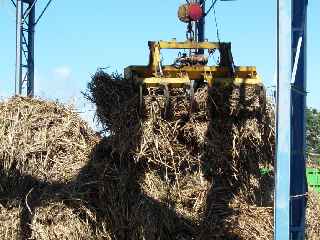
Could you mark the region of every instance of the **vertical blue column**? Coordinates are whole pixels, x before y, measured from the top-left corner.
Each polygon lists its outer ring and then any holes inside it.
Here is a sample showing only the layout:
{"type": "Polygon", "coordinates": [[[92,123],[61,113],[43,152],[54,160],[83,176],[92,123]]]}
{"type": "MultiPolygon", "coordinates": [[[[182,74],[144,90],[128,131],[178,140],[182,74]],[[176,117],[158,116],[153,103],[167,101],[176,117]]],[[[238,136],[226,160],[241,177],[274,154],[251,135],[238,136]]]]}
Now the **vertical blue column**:
{"type": "Polygon", "coordinates": [[[290,240],[290,167],[291,145],[291,62],[291,13],[292,5],[291,0],[277,0],[277,105],[276,126],[277,130],[276,135],[276,168],[275,191],[275,234],[274,238],[277,240],[290,240]]]}
{"type": "Polygon", "coordinates": [[[292,82],[292,118],[291,122],[292,136],[292,142],[291,171],[292,175],[291,180],[291,235],[293,240],[300,240],[304,239],[305,218],[306,200],[307,185],[306,178],[306,155],[305,151],[306,147],[305,128],[306,119],[305,115],[306,101],[306,20],[307,0],[292,0],[292,50],[292,65],[296,65],[296,72],[294,72],[292,82]],[[301,44],[298,44],[299,40],[301,44]]]}
{"type": "Polygon", "coordinates": [[[15,95],[23,95],[25,92],[27,96],[32,97],[34,96],[34,45],[35,15],[35,0],[16,0],[16,59],[15,82],[15,95]]]}
{"type": "Polygon", "coordinates": [[[23,10],[23,1],[21,0],[17,0],[16,3],[16,61],[15,80],[15,94],[17,95],[21,95],[22,87],[22,30],[23,10]]]}
{"type": "Polygon", "coordinates": [[[27,65],[27,96],[32,97],[34,96],[34,42],[35,22],[35,6],[32,6],[34,1],[34,0],[29,3],[29,7],[31,7],[31,10],[28,17],[28,47],[27,45],[28,50],[27,65]]]}

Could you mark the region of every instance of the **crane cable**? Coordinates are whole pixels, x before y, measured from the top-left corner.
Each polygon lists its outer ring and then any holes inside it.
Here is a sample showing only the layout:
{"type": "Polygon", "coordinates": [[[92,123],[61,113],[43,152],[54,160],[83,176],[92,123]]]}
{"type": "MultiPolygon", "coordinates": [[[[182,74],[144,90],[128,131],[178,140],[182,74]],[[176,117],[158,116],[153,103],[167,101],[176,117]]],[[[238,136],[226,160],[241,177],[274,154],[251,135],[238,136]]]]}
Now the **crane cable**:
{"type": "Polygon", "coordinates": [[[217,19],[215,7],[213,7],[214,20],[215,22],[216,27],[216,31],[217,39],[219,43],[221,42],[220,39],[220,33],[217,19]]]}

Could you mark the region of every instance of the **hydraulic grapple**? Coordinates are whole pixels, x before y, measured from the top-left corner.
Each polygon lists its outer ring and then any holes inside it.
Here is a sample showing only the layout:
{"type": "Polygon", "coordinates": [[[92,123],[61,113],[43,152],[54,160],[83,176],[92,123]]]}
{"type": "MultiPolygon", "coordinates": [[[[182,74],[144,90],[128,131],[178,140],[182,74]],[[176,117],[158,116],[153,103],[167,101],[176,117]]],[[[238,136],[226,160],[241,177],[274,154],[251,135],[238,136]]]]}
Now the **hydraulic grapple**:
{"type": "Polygon", "coordinates": [[[223,42],[217,42],[199,41],[198,37],[193,33],[197,32],[197,24],[203,14],[201,6],[196,3],[182,5],[179,9],[179,19],[184,22],[188,22],[187,40],[182,42],[174,40],[170,41],[148,41],[150,51],[149,58],[149,64],[145,66],[129,66],[125,68],[124,73],[125,78],[130,79],[139,84],[140,94],[140,106],[142,107],[144,94],[154,94],[153,88],[162,88],[166,99],[166,105],[169,105],[170,99],[170,88],[176,88],[183,89],[186,96],[190,98],[191,112],[194,108],[194,92],[201,85],[206,84],[210,87],[217,83],[225,85],[233,84],[238,85],[248,84],[251,85],[260,85],[263,90],[261,79],[256,71],[256,67],[250,66],[235,66],[232,55],[231,48],[231,43],[223,42]],[[179,51],[178,56],[173,61],[171,65],[163,65],[161,55],[162,49],[174,49],[179,51]],[[214,54],[219,56],[219,61],[213,65],[208,64],[209,60],[214,54]]]}

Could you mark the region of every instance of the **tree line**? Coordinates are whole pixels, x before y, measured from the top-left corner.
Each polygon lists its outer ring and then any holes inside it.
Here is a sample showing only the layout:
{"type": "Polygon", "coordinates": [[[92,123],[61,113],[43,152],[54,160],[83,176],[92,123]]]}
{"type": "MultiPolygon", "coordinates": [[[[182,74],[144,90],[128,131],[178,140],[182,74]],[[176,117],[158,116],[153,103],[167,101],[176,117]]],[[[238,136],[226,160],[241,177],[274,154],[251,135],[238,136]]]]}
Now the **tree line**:
{"type": "Polygon", "coordinates": [[[306,133],[307,149],[307,153],[310,154],[311,153],[320,154],[320,113],[317,109],[311,108],[307,108],[306,113],[307,122],[306,125],[306,133]]]}

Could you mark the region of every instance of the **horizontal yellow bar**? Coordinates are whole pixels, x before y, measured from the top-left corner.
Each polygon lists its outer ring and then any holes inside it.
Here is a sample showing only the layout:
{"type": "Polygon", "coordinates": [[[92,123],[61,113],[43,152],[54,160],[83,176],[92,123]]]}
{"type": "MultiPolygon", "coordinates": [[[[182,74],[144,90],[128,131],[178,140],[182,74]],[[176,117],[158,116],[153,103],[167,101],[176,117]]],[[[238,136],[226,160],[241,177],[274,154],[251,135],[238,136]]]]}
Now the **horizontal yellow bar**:
{"type": "Polygon", "coordinates": [[[207,42],[203,42],[187,41],[183,42],[169,41],[158,41],[160,49],[218,49],[223,44],[229,44],[227,43],[207,42]]]}
{"type": "Polygon", "coordinates": [[[153,77],[149,78],[137,78],[138,81],[141,81],[146,84],[158,84],[162,85],[169,84],[190,84],[190,79],[186,77],[182,78],[174,78],[156,77],[153,77]]]}
{"type": "MultiPolygon", "coordinates": [[[[217,73],[230,72],[230,68],[226,67],[210,66],[185,66],[179,69],[173,66],[169,65],[164,65],[166,66],[162,66],[163,71],[174,72],[179,72],[183,71],[187,72],[191,71],[204,72],[210,72],[217,73]]],[[[248,72],[249,73],[251,72],[256,73],[256,67],[252,66],[239,66],[235,68],[236,73],[248,72]]],[[[125,71],[135,71],[140,73],[143,72],[147,72],[148,70],[148,66],[144,66],[134,65],[135,66],[131,66],[127,67],[125,71]]]]}

